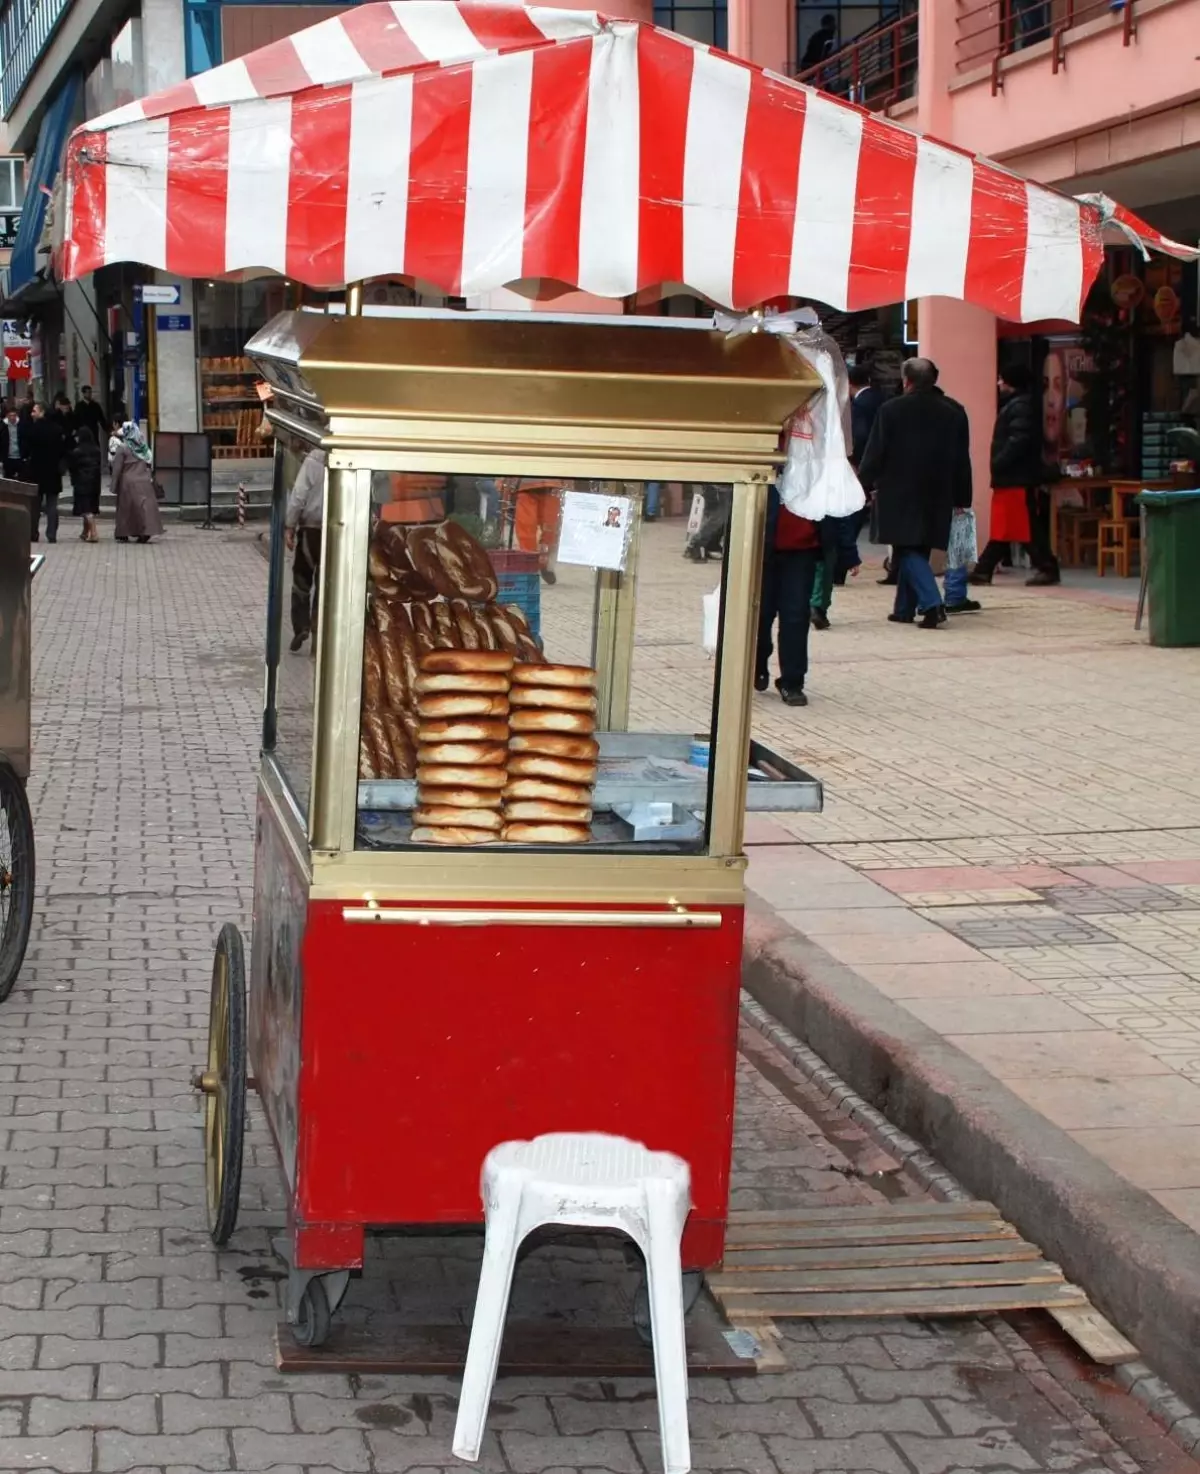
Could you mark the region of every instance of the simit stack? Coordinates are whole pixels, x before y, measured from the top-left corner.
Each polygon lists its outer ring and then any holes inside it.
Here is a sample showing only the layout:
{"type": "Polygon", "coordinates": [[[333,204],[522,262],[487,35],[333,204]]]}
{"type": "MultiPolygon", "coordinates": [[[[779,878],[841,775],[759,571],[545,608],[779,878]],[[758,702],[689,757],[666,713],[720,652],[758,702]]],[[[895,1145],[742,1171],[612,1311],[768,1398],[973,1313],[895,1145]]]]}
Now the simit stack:
{"type": "Polygon", "coordinates": [[[597,704],[595,671],[584,666],[516,664],[511,672],[511,727],[504,798],[502,837],[507,842],[580,844],[591,839],[592,800],[600,748],[595,738],[597,704]]]}

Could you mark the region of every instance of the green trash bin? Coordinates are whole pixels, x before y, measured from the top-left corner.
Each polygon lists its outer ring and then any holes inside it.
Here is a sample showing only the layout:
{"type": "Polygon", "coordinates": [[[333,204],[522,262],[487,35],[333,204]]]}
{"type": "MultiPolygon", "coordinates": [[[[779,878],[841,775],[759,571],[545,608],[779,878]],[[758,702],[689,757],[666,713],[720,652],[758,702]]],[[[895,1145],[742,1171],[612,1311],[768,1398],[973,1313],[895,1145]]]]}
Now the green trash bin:
{"type": "Polygon", "coordinates": [[[1147,558],[1150,640],[1156,646],[1200,646],[1200,488],[1192,490],[1140,492],[1138,501],[1145,511],[1147,545],[1142,554],[1147,558]]]}

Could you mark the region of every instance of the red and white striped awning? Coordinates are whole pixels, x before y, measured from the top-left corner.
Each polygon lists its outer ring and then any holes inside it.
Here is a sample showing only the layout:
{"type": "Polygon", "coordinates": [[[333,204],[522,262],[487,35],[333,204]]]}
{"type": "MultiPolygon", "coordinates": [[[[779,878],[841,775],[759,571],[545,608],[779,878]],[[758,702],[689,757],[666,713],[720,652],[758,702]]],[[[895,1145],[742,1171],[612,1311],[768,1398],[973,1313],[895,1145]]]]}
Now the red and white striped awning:
{"type": "MultiPolygon", "coordinates": [[[[389,274],[416,277],[454,295],[475,295],[526,278],[551,278],[606,297],[624,297],[661,282],[682,282],[717,303],[739,309],[787,295],[854,311],[927,294],[965,298],[1007,319],[1075,319],[1101,263],[1108,205],[1077,201],[807,87],[652,26],[580,11],[479,0],[394,0],[365,4],[165,92],[86,124],[70,140],[63,274],[72,279],[111,262],[134,261],[186,277],[269,269],[320,288],[389,274]]],[[[1125,235],[1182,256],[1194,255],[1122,211],[1125,235]]]]}

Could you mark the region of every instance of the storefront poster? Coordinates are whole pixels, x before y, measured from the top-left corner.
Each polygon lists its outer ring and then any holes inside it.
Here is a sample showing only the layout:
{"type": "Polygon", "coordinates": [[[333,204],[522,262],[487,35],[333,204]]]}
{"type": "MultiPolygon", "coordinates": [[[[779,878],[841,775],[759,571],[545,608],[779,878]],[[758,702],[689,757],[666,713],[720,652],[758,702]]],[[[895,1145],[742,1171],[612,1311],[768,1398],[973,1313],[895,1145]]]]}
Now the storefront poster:
{"type": "Polygon", "coordinates": [[[557,551],[557,562],[620,571],[624,569],[629,535],[632,523],[632,500],[627,497],[568,491],[564,496],[561,526],[557,551]]]}
{"type": "Polygon", "coordinates": [[[1088,373],[1092,370],[1092,358],[1076,339],[1052,340],[1043,371],[1043,432],[1046,455],[1049,460],[1070,459],[1086,453],[1088,436],[1087,414],[1085,400],[1088,373]]]}

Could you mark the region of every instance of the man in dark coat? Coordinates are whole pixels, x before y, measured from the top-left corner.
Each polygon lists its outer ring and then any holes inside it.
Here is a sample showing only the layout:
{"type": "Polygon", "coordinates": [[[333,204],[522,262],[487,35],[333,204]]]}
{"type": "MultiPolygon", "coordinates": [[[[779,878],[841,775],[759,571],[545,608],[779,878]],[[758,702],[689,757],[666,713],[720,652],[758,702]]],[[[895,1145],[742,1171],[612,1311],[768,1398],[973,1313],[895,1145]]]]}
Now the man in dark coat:
{"type": "Polygon", "coordinates": [[[76,425],[87,425],[92,431],[97,444],[103,447],[106,443],[110,432],[110,425],[104,408],[96,398],[91,385],[86,384],[81,387],[80,396],[74,410],[76,425]]]}
{"type": "MultiPolygon", "coordinates": [[[[35,403],[28,428],[23,439],[28,438],[27,464],[29,480],[38,486],[40,507],[45,509],[47,541],[56,544],[59,520],[58,500],[62,487],[62,465],[64,454],[63,432],[56,420],[47,415],[43,404],[35,403]]],[[[35,543],[39,541],[40,509],[35,503],[31,539],[35,543]]]]}
{"type": "Polygon", "coordinates": [[[922,628],[934,629],[946,619],[942,597],[928,560],[932,549],[947,549],[954,510],[971,506],[972,491],[968,422],[965,414],[936,387],[937,370],[929,360],[916,357],[903,366],[904,394],[881,406],[859,468],[860,481],[876,495],[879,541],[891,544],[898,580],[892,622],[911,623],[919,613],[922,628]]]}
{"type": "Polygon", "coordinates": [[[857,364],[847,369],[851,395],[850,407],[851,419],[851,463],[856,469],[860,464],[878,413],[885,400],[883,392],[872,383],[870,367],[864,364],[857,364]]]}
{"type": "MultiPolygon", "coordinates": [[[[993,431],[990,462],[991,484],[994,491],[1015,489],[1023,492],[1029,525],[1029,539],[1025,546],[1035,574],[1025,581],[1031,586],[1059,584],[1060,568],[1050,547],[1048,498],[1042,489],[1047,478],[1043,454],[1040,409],[1031,390],[1031,374],[1022,364],[1015,364],[1001,370],[998,382],[1000,405],[993,431]]],[[[994,538],[988,542],[969,580],[974,584],[990,584],[995,570],[1010,546],[1006,540],[994,538]]]]}

